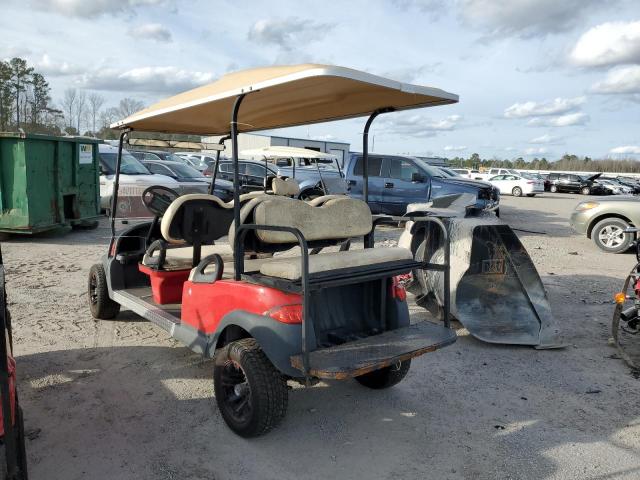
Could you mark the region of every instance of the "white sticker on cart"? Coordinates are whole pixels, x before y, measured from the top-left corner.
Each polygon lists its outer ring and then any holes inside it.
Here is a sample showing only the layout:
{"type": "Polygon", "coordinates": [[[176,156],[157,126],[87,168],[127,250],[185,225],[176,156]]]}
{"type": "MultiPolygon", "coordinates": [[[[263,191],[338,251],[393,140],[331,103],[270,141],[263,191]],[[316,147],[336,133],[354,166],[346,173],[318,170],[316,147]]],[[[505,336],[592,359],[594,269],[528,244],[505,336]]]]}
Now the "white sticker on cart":
{"type": "Polygon", "coordinates": [[[93,144],[79,144],[79,164],[93,164],[93,144]]]}

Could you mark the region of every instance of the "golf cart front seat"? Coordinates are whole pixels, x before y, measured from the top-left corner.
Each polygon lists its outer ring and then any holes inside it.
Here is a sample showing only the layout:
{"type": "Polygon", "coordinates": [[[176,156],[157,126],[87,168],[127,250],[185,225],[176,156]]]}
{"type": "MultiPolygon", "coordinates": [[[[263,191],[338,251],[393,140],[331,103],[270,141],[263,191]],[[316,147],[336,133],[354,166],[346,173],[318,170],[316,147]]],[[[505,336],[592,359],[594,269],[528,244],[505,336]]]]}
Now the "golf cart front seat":
{"type": "MultiPolygon", "coordinates": [[[[216,245],[210,244],[226,235],[227,231],[233,220],[233,201],[225,202],[213,195],[201,194],[190,194],[179,197],[173,201],[164,214],[160,226],[163,242],[155,242],[143,257],[142,264],[148,267],[171,271],[189,269],[198,263],[200,259],[213,254],[219,254],[224,261],[233,261],[233,253],[231,245],[216,245]],[[206,210],[207,221],[213,223],[216,227],[215,237],[199,239],[200,249],[200,255],[194,256],[193,239],[188,240],[184,238],[183,230],[190,231],[190,226],[184,225],[184,210],[186,206],[191,211],[195,203],[206,210]],[[173,248],[166,248],[167,244],[173,248]]],[[[293,178],[281,179],[276,177],[271,180],[271,190],[266,193],[262,191],[251,192],[240,196],[240,202],[243,204],[256,198],[278,196],[288,197],[297,195],[300,191],[298,183],[293,178]]]]}
{"type": "MultiPolygon", "coordinates": [[[[241,212],[241,223],[246,224],[293,227],[302,233],[309,247],[334,245],[354,237],[362,237],[370,233],[372,228],[372,216],[368,205],[360,200],[342,196],[326,200],[321,206],[313,206],[303,201],[280,197],[257,197],[243,206],[241,212]]],[[[315,254],[309,256],[309,278],[329,276],[336,272],[346,274],[367,268],[382,270],[388,267],[391,271],[414,263],[413,257],[409,249],[395,248],[374,248],[315,254]]],[[[290,249],[298,244],[294,234],[287,232],[263,230],[249,230],[244,238],[243,250],[255,253],[273,253],[290,249]]],[[[297,282],[301,277],[301,256],[281,256],[263,259],[258,268],[261,275],[297,282]]],[[[232,224],[229,233],[229,243],[233,245],[235,232],[232,224]]]]}

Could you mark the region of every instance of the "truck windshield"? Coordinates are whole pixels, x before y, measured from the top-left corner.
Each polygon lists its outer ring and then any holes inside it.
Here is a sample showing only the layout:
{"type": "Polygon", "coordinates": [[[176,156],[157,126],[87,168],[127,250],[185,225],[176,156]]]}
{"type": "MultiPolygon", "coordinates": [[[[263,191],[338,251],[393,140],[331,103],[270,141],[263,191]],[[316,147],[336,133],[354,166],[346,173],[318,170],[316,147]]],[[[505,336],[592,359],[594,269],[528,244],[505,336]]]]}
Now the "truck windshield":
{"type": "Polygon", "coordinates": [[[420,166],[430,177],[445,178],[448,176],[437,167],[431,165],[423,160],[418,158],[412,157],[420,166]]]}
{"type": "MultiPolygon", "coordinates": [[[[149,170],[131,154],[123,151],[122,156],[120,172],[123,174],[134,175],[146,175],[150,174],[149,170]]],[[[105,168],[107,174],[111,175],[115,173],[117,158],[117,153],[106,153],[100,152],[99,154],[102,166],[105,168]]]]}

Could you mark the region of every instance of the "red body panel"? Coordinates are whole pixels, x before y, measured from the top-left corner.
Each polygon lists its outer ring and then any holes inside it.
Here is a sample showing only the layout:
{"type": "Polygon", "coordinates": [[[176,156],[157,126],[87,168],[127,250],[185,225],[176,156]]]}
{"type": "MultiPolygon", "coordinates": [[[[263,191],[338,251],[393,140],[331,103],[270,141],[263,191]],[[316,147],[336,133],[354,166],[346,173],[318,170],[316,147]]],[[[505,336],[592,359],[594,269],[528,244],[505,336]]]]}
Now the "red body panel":
{"type": "Polygon", "coordinates": [[[189,325],[206,334],[214,333],[224,315],[234,310],[242,310],[261,315],[272,308],[283,305],[295,305],[303,303],[300,295],[285,292],[272,288],[240,281],[220,280],[212,284],[206,283],[195,283],[188,281],[184,283],[182,299],[182,322],[189,325]]]}
{"type": "MultiPolygon", "coordinates": [[[[10,397],[10,401],[12,417],[12,424],[15,423],[15,404],[16,382],[16,364],[14,359],[10,356],[7,357],[8,362],[9,384],[10,397]]],[[[2,411],[0,407],[0,437],[3,437],[5,433],[4,428],[4,421],[2,411]]]]}
{"type": "Polygon", "coordinates": [[[184,282],[188,279],[191,269],[171,271],[155,270],[139,264],[139,270],[150,277],[153,300],[158,304],[170,304],[181,303],[184,282]]]}

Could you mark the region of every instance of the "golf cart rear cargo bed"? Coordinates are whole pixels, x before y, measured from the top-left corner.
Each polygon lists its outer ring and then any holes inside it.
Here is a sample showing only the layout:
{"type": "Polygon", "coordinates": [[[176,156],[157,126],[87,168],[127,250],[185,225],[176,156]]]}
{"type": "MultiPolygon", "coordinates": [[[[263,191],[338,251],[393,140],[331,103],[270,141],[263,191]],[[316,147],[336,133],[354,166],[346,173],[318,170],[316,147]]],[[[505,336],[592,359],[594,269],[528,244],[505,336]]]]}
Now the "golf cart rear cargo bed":
{"type": "MultiPolygon", "coordinates": [[[[403,361],[454,343],[456,339],[455,332],[439,325],[424,321],[419,323],[332,347],[316,350],[309,353],[309,375],[320,378],[341,379],[358,376],[393,364],[399,361],[403,361]]],[[[303,355],[291,356],[291,365],[298,369],[303,370],[303,355]]]]}

